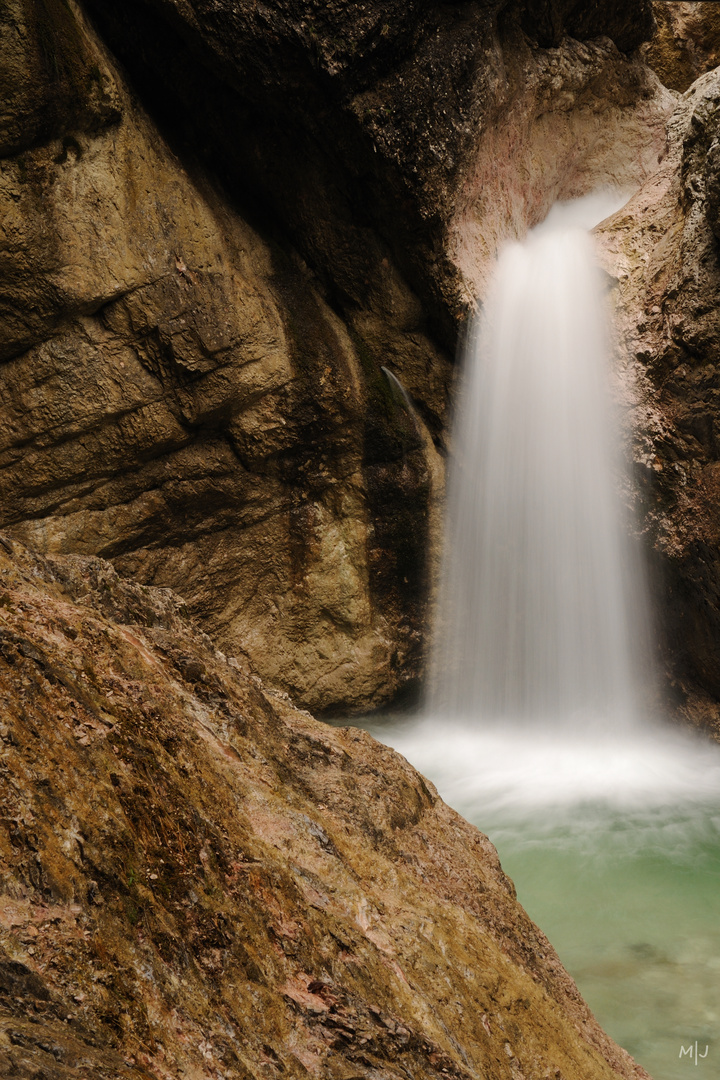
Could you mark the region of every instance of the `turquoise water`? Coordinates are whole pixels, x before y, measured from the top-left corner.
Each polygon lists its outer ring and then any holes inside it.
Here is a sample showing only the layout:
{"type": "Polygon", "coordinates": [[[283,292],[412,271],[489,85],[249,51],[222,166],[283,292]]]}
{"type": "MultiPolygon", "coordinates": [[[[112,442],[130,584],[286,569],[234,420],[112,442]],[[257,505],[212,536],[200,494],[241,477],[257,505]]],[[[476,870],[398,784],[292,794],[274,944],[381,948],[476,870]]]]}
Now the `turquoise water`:
{"type": "Polygon", "coordinates": [[[658,1080],[716,1080],[720,1075],[720,748],[662,730],[622,740],[553,739],[523,732],[449,730],[427,722],[365,724],[377,738],[395,747],[436,784],[443,798],[490,836],[526,910],[547,935],[603,1028],[658,1080]]]}
{"type": "Polygon", "coordinates": [[[504,868],[516,883],[520,902],[548,936],[603,1028],[658,1080],[679,1080],[689,1074],[705,1080],[720,1074],[720,833],[706,827],[710,809],[698,807],[693,815],[668,810],[654,821],[658,832],[668,831],[677,843],[658,850],[655,837],[646,837],[647,849],[636,835],[637,847],[628,849],[628,832],[644,833],[646,826],[618,820],[606,810],[596,809],[592,846],[558,828],[555,834],[533,837],[531,827],[485,824],[499,851],[504,868]],[[694,1052],[680,1056],[681,1046],[694,1052]]]}

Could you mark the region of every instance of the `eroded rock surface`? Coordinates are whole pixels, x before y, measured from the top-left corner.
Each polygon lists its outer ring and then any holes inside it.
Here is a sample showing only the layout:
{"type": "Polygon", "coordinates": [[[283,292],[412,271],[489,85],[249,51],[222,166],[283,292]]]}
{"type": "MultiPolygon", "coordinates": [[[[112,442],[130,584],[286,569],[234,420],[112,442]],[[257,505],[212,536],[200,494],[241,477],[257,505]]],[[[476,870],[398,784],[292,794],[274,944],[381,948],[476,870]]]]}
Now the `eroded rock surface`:
{"type": "Polygon", "coordinates": [[[647,0],[590,4],[567,0],[485,0],[481,3],[373,0],[357,5],[311,0],[283,0],[268,7],[249,0],[132,0],[121,8],[109,0],[87,0],[104,35],[123,60],[166,131],[225,177],[230,191],[244,193],[280,223],[341,305],[364,305],[388,254],[420,296],[436,333],[454,348],[457,326],[480,289],[499,244],[540,221],[556,198],[569,198],[604,183],[636,184],[655,167],[670,107],[653,74],[633,52],[654,33],[652,6],[647,0]],[[177,79],[178,69],[193,72],[193,80],[177,79]]]}
{"type": "Polygon", "coordinates": [[[663,638],[662,662],[676,691],[678,708],[691,719],[720,732],[717,701],[720,696],[720,486],[720,374],[717,364],[720,347],[720,152],[720,74],[714,72],[701,77],[681,99],[669,127],[670,152],[657,175],[599,232],[607,267],[618,281],[616,292],[620,342],[628,392],[626,400],[635,427],[636,495],[646,535],[656,556],[653,577],[663,638]]]}
{"type": "Polygon", "coordinates": [[[489,841],[446,806],[404,759],[360,730],[327,728],[229,662],[188,620],[185,605],[173,593],[122,581],[107,562],[88,556],[41,557],[0,535],[0,1074],[25,1080],[73,1078],[153,1080],[284,1077],[491,1080],[548,1077],[606,1080],[646,1077],[599,1029],[550,946],[519,906],[489,841]]]}
{"type": "Polygon", "coordinates": [[[657,24],[657,30],[651,41],[643,48],[643,55],[667,87],[680,92],[685,92],[699,76],[715,68],[720,62],[720,10],[717,3],[655,0],[653,8],[657,24]]]}
{"type": "Polygon", "coordinates": [[[454,206],[450,230],[450,247],[455,265],[461,270],[465,299],[485,295],[498,250],[509,239],[524,239],[528,229],[542,221],[556,201],[573,199],[603,187],[632,191],[654,173],[665,153],[666,124],[676,102],[639,57],[624,55],[609,37],[584,42],[567,36],[553,49],[539,49],[522,37],[513,42],[495,109],[483,131],[454,206]]]}

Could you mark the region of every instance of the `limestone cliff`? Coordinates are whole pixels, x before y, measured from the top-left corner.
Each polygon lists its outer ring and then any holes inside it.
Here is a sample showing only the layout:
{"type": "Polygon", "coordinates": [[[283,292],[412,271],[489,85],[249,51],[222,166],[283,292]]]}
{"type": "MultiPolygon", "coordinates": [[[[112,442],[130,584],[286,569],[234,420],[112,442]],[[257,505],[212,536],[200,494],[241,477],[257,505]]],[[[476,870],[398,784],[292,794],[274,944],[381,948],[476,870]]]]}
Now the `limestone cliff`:
{"type": "Polygon", "coordinates": [[[603,181],[638,182],[658,163],[670,98],[633,51],[653,30],[649,3],[400,3],[390,0],[354,5],[295,0],[274,4],[166,0],[88,1],[84,12],[69,0],[5,0],[0,11],[0,520],[15,536],[42,550],[101,554],[126,575],[179,590],[197,618],[230,655],[247,655],[262,676],[316,711],[367,709],[417,686],[422,666],[428,587],[435,556],[452,357],[459,330],[499,243],[540,219],[555,198],[577,194],[603,181]],[[413,415],[381,368],[396,374],[411,396],[413,415]],[[121,59],[126,75],[87,23],[88,13],[121,59]]]}
{"type": "Polygon", "coordinates": [[[550,946],[519,906],[488,839],[454,813],[400,756],[357,729],[334,729],[315,721],[228,660],[189,622],[185,606],[173,593],[122,581],[107,562],[88,556],[39,557],[0,534],[0,1074],[20,1080],[178,1080],[247,1080],[251,1077],[496,1080],[550,1077],[578,1080],[642,1080],[645,1074],[601,1032],[550,946]]]}

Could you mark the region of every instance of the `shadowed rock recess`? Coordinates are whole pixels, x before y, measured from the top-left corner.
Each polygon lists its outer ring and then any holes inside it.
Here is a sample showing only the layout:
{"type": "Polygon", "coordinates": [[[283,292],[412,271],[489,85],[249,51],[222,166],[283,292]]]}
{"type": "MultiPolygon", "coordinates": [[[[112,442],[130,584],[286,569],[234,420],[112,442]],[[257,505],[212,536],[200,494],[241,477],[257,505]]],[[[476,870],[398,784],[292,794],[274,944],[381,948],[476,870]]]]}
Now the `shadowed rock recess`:
{"type": "Polygon", "coordinates": [[[404,759],[360,730],[323,725],[233,665],[188,620],[185,604],[171,592],[122,581],[108,563],[90,556],[40,557],[0,535],[0,1075],[25,1080],[178,1080],[245,1080],[260,1077],[388,1078],[643,1080],[647,1075],[601,1032],[551,947],[517,903],[489,840],[448,807],[404,759]]]}
{"type": "Polygon", "coordinates": [[[72,0],[3,0],[0,14],[0,525],[38,550],[103,555],[123,574],[180,591],[196,619],[230,655],[249,658],[259,675],[317,713],[360,711],[415,692],[421,675],[428,591],[437,554],[448,400],[458,331],[500,243],[540,219],[553,201],[607,182],[638,183],[656,166],[672,101],[633,50],[653,31],[650,4],[411,2],[342,3],[139,0],[87,2],[84,13],[72,0]],[[85,20],[88,14],[124,66],[122,70],[85,20]],[[382,368],[400,378],[415,413],[382,368]]]}

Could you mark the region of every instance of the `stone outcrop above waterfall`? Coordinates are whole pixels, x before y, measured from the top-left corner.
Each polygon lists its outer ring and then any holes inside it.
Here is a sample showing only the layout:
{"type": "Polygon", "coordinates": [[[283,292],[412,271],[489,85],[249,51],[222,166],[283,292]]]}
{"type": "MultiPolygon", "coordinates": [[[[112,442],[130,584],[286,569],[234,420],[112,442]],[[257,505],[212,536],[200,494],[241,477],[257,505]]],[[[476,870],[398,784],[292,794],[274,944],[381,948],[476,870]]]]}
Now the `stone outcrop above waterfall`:
{"type": "Polygon", "coordinates": [[[655,554],[653,576],[663,634],[662,663],[676,691],[678,707],[694,722],[708,725],[720,734],[720,533],[720,369],[717,364],[720,347],[720,73],[714,71],[700,78],[680,101],[669,126],[669,152],[658,174],[599,232],[605,264],[615,280],[621,355],[626,377],[626,404],[633,417],[637,487],[634,491],[646,535],[655,554]]]}
{"type": "Polygon", "coordinates": [[[556,199],[570,197],[603,183],[634,184],[656,166],[668,105],[650,71],[632,52],[654,34],[650,0],[579,3],[575,0],[486,0],[482,3],[370,0],[358,6],[324,0],[286,0],[266,6],[247,0],[130,0],[120,7],[111,0],[86,0],[105,37],[117,51],[163,128],[225,178],[228,190],[254,199],[285,231],[342,307],[366,306],[373,289],[385,289],[384,260],[390,258],[421,299],[435,333],[454,348],[457,317],[462,319],[482,282],[472,267],[468,232],[487,266],[502,241],[539,222],[556,199]]]}
{"type": "Polygon", "coordinates": [[[170,592],[122,581],[108,563],[93,557],[38,557],[0,534],[0,1074],[20,1080],[168,1080],[176,1078],[247,1080],[251,1077],[515,1080],[520,1077],[572,1077],[576,1080],[648,1079],[599,1029],[549,944],[520,908],[489,840],[448,808],[402,757],[359,730],[324,726],[230,662],[189,621],[184,603],[170,592]]]}
{"type": "Polygon", "coordinates": [[[657,73],[665,85],[677,91],[684,92],[701,75],[720,65],[720,8],[717,3],[691,2],[684,0],[655,0],[653,7],[658,29],[651,40],[643,49],[644,57],[657,73]]]}
{"type": "Polygon", "coordinates": [[[73,0],[9,0],[0,6],[0,252],[0,523],[37,549],[109,556],[121,572],[180,591],[196,617],[230,655],[247,656],[263,677],[315,710],[368,709],[416,685],[421,671],[429,565],[434,559],[452,353],[460,324],[500,241],[539,219],[553,200],[607,180],[636,181],[655,163],[668,98],[632,51],[652,30],[648,3],[400,4],[393,0],[355,5],[289,0],[276,4],[88,0],[87,7],[133,78],[133,92],[73,0]],[[410,394],[416,416],[381,369],[393,371],[410,394]],[[631,164],[617,169],[610,159],[620,146],[631,164]]]}
{"type": "Polygon", "coordinates": [[[475,297],[485,295],[498,250],[507,239],[523,239],[529,227],[542,221],[556,201],[576,198],[604,186],[632,190],[654,173],[665,152],[665,126],[676,101],[638,57],[626,57],[608,37],[584,42],[566,36],[555,49],[539,49],[524,37],[514,41],[496,108],[478,141],[475,157],[469,164],[454,205],[447,238],[454,265],[462,272],[462,294],[468,303],[475,297]]]}

